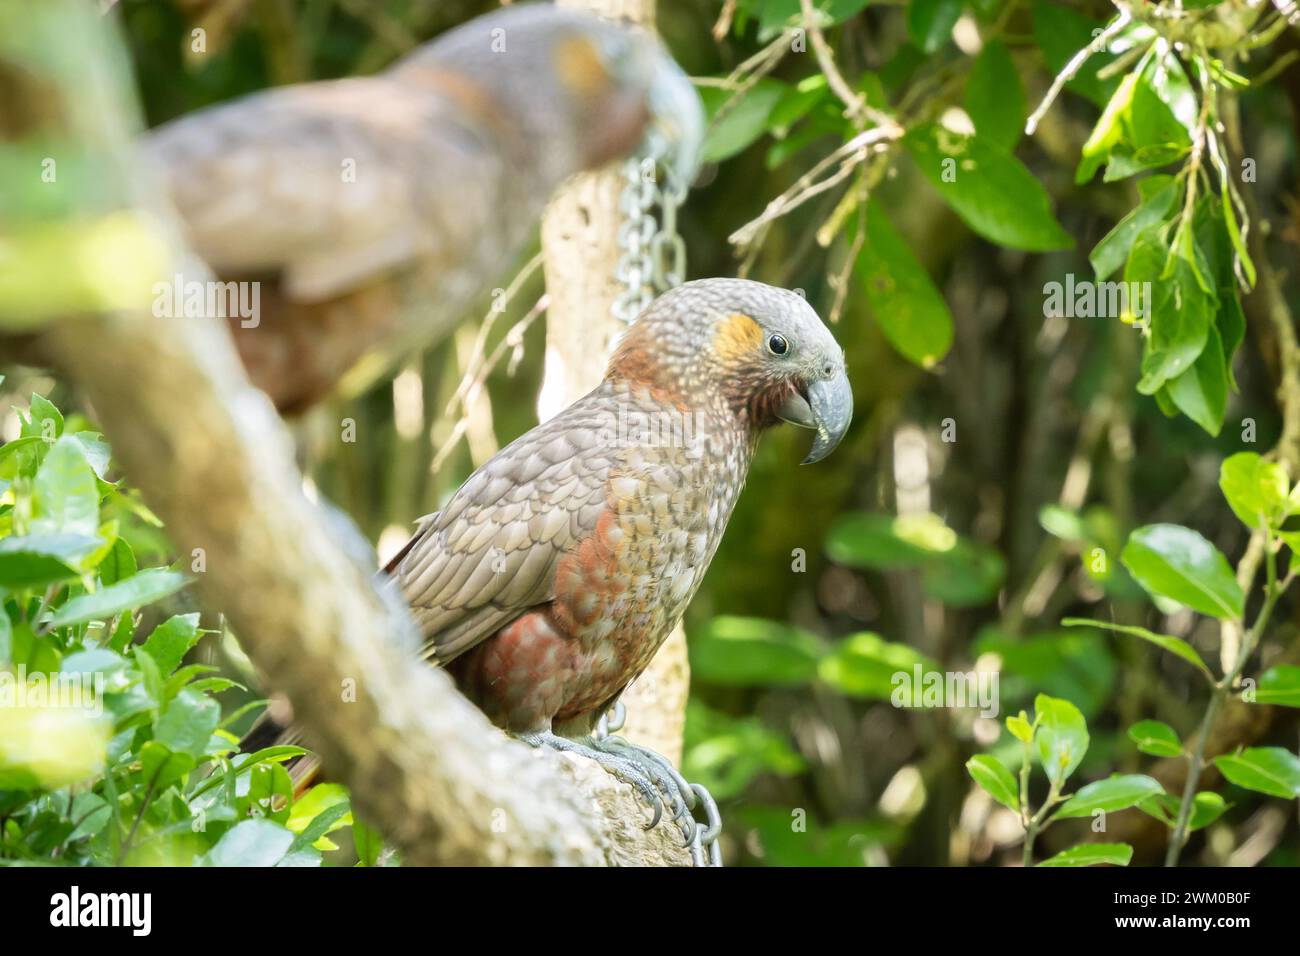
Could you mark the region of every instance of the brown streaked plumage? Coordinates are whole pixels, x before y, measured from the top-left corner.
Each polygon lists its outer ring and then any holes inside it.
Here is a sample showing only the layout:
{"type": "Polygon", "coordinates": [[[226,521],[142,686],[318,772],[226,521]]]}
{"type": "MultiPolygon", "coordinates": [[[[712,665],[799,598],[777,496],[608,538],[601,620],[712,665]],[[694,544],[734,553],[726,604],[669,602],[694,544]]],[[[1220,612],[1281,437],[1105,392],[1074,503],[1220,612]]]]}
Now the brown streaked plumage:
{"type": "Polygon", "coordinates": [[[181,216],[194,249],[222,279],[261,282],[261,307],[257,325],[231,319],[232,333],[251,378],[285,411],[299,411],[340,386],[352,392],[374,380],[399,355],[444,333],[513,260],[555,188],[572,175],[629,154],[649,134],[679,148],[683,174],[692,165],[702,123],[700,104],[687,79],[651,35],[574,11],[524,3],[483,16],[436,38],[377,76],[317,82],[272,89],[173,120],[148,135],[144,148],[181,216]]]}
{"type": "Polygon", "coordinates": [[[586,733],[632,678],[641,672],[682,615],[700,585],[739,495],[760,434],[785,414],[826,433],[818,458],[839,441],[852,413],[841,349],[801,297],[751,281],[716,279],[690,283],[659,298],[626,333],[600,386],[561,413],[510,444],[472,475],[439,512],[430,516],[390,567],[424,634],[428,659],[447,665],[463,691],[499,725],[519,734],[586,733]],[[773,335],[785,340],[786,355],[773,354],[773,335]]]}

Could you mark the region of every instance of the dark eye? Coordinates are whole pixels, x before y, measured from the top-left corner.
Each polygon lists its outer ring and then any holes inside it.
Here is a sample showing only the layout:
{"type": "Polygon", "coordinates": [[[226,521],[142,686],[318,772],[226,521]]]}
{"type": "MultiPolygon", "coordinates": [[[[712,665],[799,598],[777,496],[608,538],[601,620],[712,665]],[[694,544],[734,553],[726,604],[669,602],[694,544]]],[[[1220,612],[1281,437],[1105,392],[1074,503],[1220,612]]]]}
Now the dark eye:
{"type": "Polygon", "coordinates": [[[775,355],[782,355],[786,354],[789,348],[789,344],[785,338],[779,334],[772,334],[769,338],[767,342],[768,349],[775,355]]]}

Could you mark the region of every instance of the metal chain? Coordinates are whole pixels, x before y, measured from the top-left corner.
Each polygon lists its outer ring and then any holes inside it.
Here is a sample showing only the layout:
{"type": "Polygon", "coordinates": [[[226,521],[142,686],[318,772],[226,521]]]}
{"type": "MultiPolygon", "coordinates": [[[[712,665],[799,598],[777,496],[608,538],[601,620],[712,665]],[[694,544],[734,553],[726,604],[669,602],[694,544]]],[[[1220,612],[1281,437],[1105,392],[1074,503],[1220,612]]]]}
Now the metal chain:
{"type": "Polygon", "coordinates": [[[659,186],[656,163],[652,157],[630,158],[623,167],[625,185],[620,195],[619,208],[621,221],[616,240],[620,253],[613,276],[622,287],[612,306],[613,316],[623,324],[630,324],[650,303],[656,294],[680,285],[685,279],[686,250],[684,241],[677,231],[676,212],[685,196],[672,190],[664,190],[659,186]],[[662,226],[657,222],[653,210],[658,205],[663,218],[662,226]]]}
{"type": "MultiPolygon", "coordinates": [[[[676,212],[685,198],[685,188],[662,189],[658,183],[657,166],[653,155],[629,159],[623,167],[625,182],[619,205],[621,220],[617,238],[620,254],[613,276],[622,287],[612,306],[613,315],[621,323],[630,324],[648,307],[655,295],[680,285],[686,276],[686,245],[677,230],[676,212]],[[662,216],[662,225],[656,222],[653,210],[657,204],[662,216]]],[[[696,822],[688,848],[694,867],[722,867],[721,849],[718,840],[722,826],[717,804],[704,786],[692,783],[690,787],[694,795],[693,807],[703,811],[705,823],[696,822]]],[[[602,738],[623,729],[626,717],[626,709],[621,700],[598,722],[595,736],[602,738]]]]}

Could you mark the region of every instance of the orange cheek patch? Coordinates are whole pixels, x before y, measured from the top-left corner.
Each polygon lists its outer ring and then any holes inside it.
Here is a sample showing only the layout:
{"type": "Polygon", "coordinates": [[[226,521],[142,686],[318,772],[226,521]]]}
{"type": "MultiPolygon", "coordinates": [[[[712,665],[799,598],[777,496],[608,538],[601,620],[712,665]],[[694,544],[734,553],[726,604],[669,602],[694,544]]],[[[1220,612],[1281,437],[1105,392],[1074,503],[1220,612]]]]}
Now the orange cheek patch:
{"type": "Polygon", "coordinates": [[[587,39],[576,36],[559,43],[554,54],[556,71],[567,88],[580,96],[591,96],[601,93],[610,86],[610,76],[595,45],[587,39]]]}
{"type": "Polygon", "coordinates": [[[762,329],[755,319],[743,313],[735,313],[726,317],[715,331],[712,342],[715,353],[724,360],[737,360],[754,353],[762,343],[762,329]]]}

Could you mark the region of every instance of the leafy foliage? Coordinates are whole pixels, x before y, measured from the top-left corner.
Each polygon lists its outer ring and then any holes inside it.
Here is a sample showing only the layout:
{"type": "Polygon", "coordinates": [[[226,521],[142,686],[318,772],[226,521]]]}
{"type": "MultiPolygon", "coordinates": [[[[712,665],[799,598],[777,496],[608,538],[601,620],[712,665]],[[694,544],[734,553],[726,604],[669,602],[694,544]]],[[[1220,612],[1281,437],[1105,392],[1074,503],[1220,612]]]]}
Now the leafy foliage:
{"type": "Polygon", "coordinates": [[[101,438],[36,394],[22,418],[22,437],[0,448],[0,723],[0,861],[52,861],[65,864],[321,865],[322,851],[336,848],[325,833],[352,823],[345,791],[335,785],[318,785],[296,801],[284,761],[306,752],[293,746],[242,754],[231,726],[262,703],[254,701],[223,716],[220,695],[243,687],[206,664],[184,664],[195,645],[214,632],[201,628],[199,613],[162,613],[189,582],[187,574],[165,567],[138,567],[132,531],[147,515],[121,481],[109,480],[109,451],[101,438]]]}

